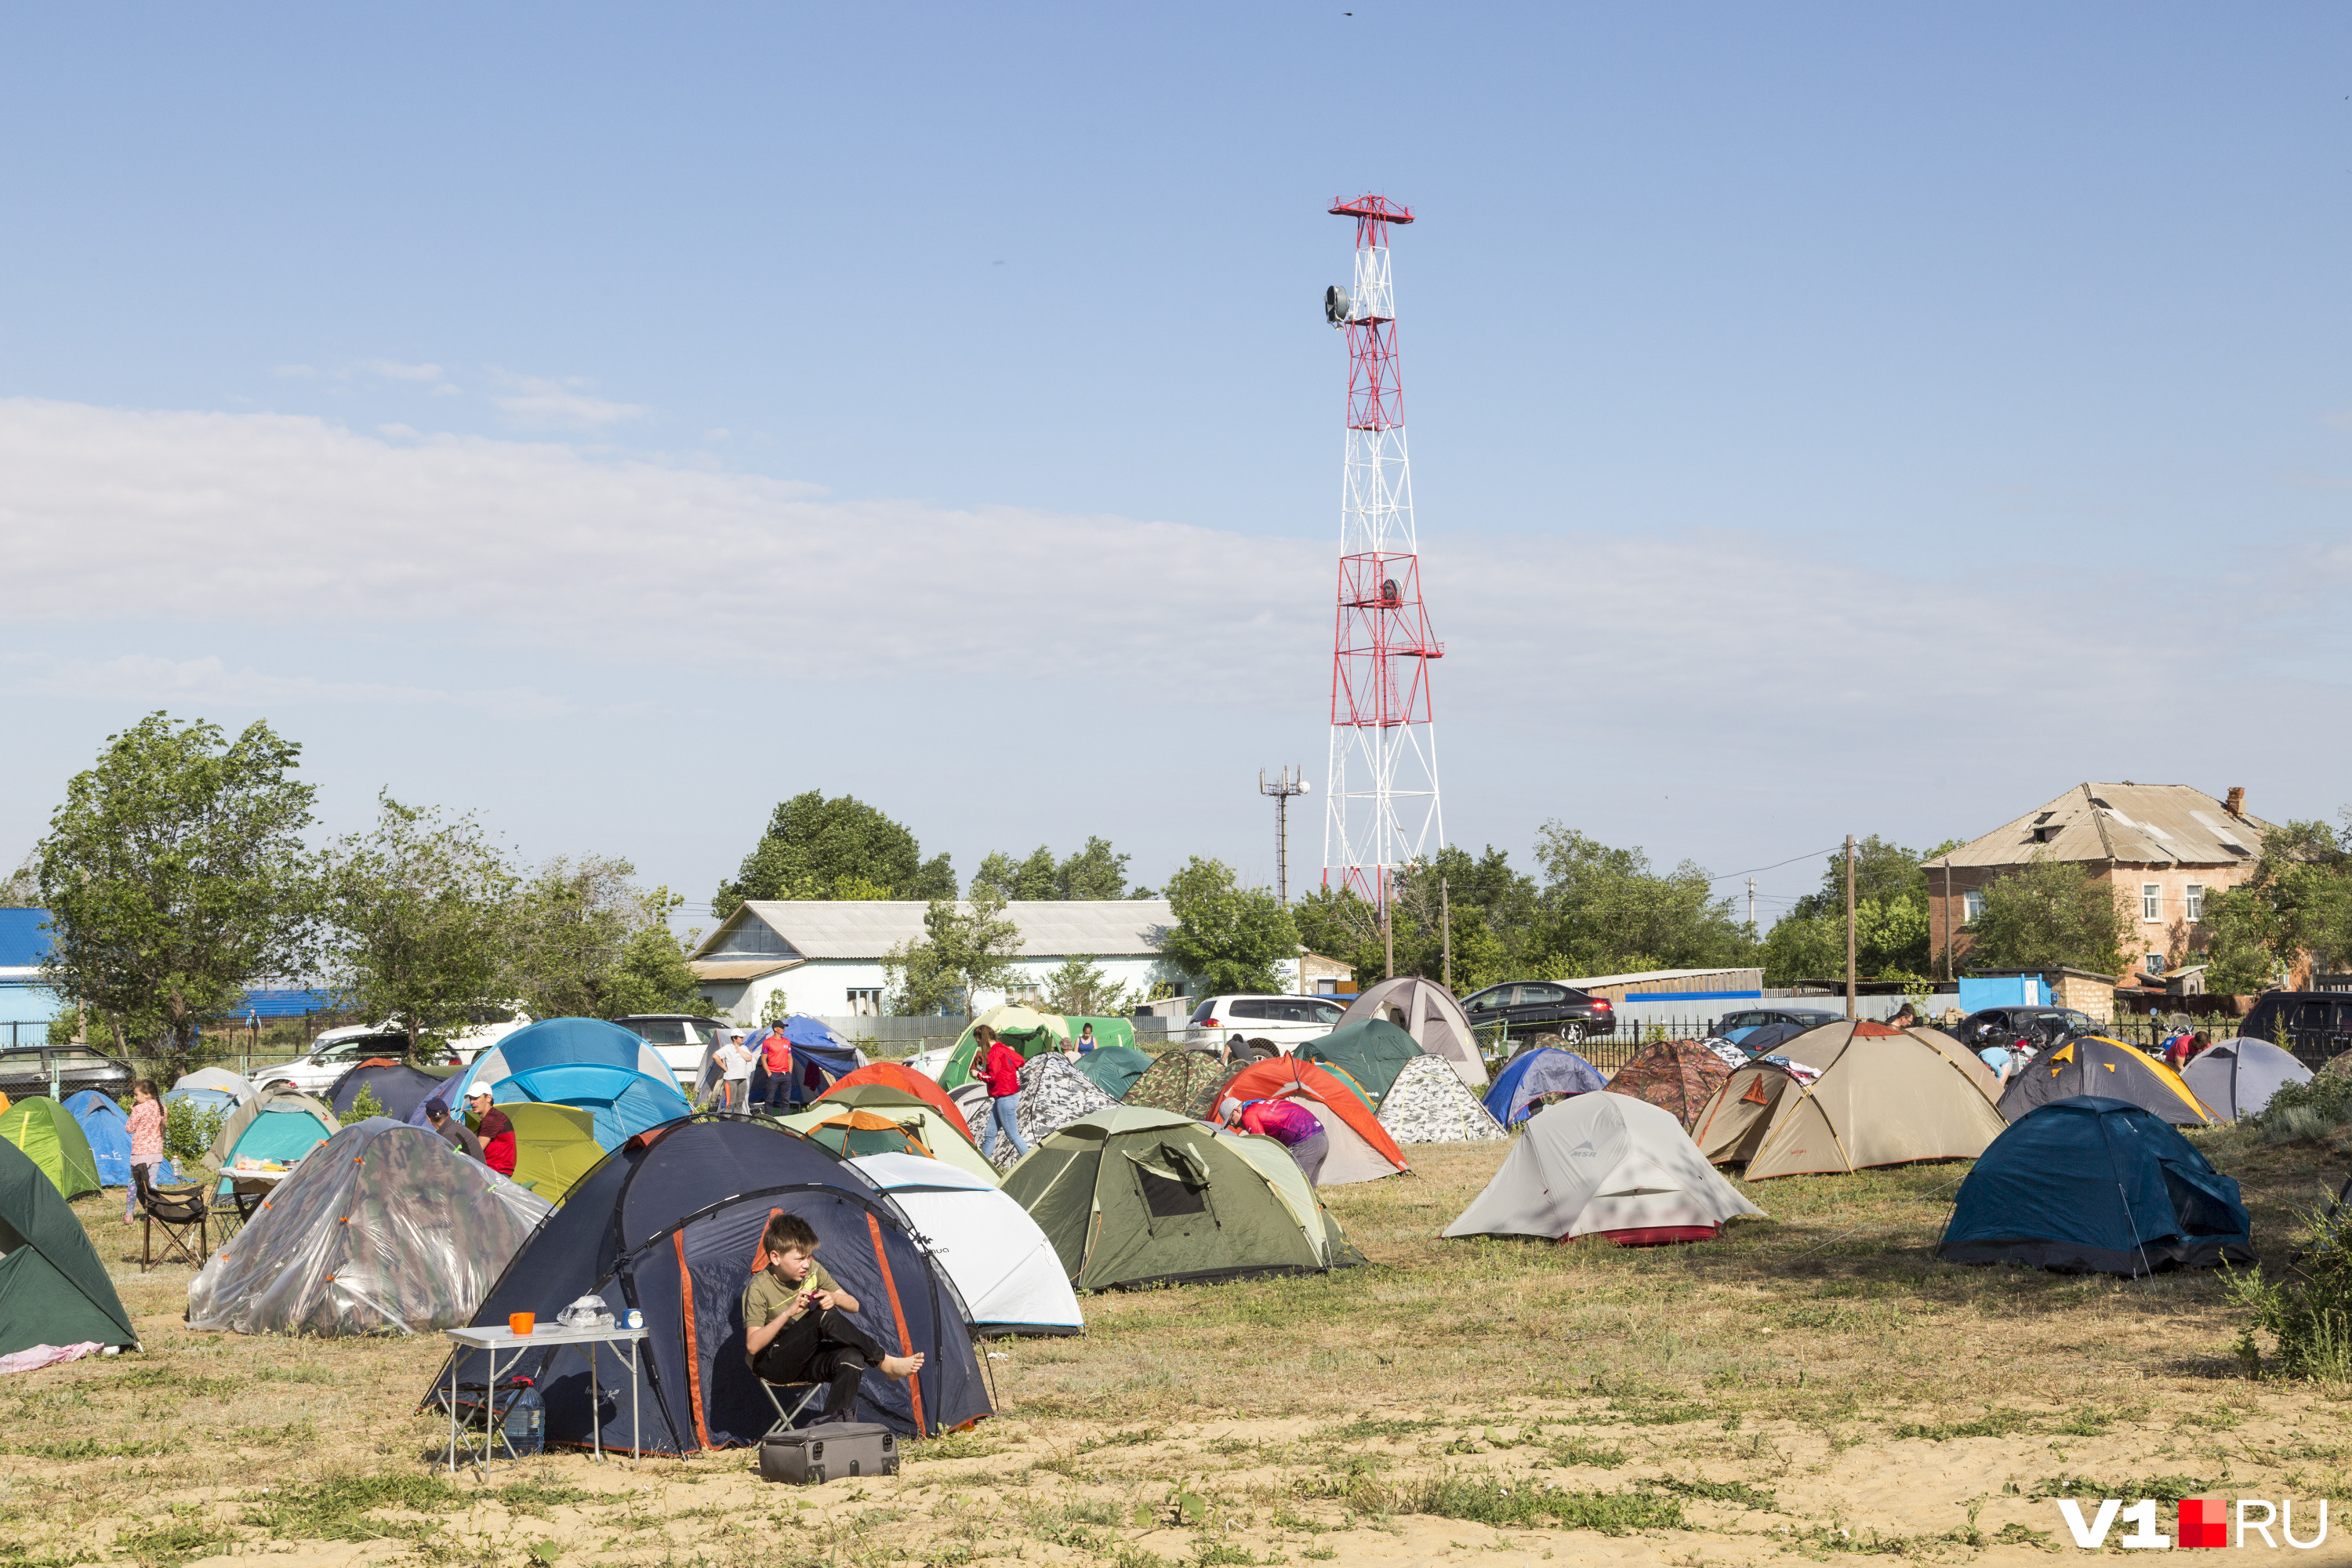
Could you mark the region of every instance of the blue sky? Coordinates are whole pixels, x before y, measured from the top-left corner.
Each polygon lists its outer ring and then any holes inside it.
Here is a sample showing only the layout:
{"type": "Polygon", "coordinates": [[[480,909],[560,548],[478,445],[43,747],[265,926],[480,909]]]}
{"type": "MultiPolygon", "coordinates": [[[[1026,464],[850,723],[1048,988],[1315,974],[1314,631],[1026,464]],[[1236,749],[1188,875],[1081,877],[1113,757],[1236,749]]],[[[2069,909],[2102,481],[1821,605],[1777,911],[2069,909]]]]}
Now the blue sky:
{"type": "MultiPolygon", "coordinates": [[[[0,857],[19,854],[104,735],[150,709],[274,725],[305,742],[331,828],[357,826],[377,790],[474,809],[527,855],[612,851],[700,899],[743,852],[774,799],[811,787],[875,800],[970,871],[983,852],[1110,837],[1151,881],[1192,851],[1271,875],[1272,835],[1255,770],[1297,760],[1321,784],[1344,349],[1317,308],[1349,260],[1332,197],[1378,189],[1417,210],[1395,262],[1425,582],[1448,656],[1436,673],[1449,837],[1524,851],[1545,818],[1727,873],[1873,831],[1916,843],[1982,832],[2085,778],[2246,784],[2265,816],[2332,816],[2344,803],[2344,506],[2352,462],[2343,294],[2352,17],[2334,7],[1391,8],[1368,5],[1103,9],[451,8],[12,11],[0,19],[0,584],[9,764],[0,771],[0,857]]],[[[1766,877],[1767,907],[1811,883],[1810,862],[1766,877]]]]}

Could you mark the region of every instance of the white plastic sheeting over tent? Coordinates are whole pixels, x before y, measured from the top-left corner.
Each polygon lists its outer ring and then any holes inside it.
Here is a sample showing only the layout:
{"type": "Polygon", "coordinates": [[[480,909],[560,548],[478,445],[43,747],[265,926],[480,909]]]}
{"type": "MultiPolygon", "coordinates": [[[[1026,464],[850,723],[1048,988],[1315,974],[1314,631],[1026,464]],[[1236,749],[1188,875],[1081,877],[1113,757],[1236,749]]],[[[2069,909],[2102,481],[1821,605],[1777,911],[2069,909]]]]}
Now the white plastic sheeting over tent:
{"type": "Polygon", "coordinates": [[[952,1165],[910,1154],[887,1153],[857,1157],[849,1163],[898,1203],[956,1286],[974,1328],[987,1333],[1066,1334],[1083,1331],[1083,1320],[1071,1284],[1048,1237],[1021,1205],[985,1180],[952,1165]]]}
{"type": "Polygon", "coordinates": [[[1627,1245],[1706,1238],[1733,1216],[1762,1215],[1706,1162],[1673,1113],[1626,1096],[1590,1093],[1548,1106],[1528,1121],[1525,1131],[1486,1188],[1443,1235],[1451,1237],[1486,1235],[1545,1237],[1563,1240],[1596,1233],[1627,1245]]]}

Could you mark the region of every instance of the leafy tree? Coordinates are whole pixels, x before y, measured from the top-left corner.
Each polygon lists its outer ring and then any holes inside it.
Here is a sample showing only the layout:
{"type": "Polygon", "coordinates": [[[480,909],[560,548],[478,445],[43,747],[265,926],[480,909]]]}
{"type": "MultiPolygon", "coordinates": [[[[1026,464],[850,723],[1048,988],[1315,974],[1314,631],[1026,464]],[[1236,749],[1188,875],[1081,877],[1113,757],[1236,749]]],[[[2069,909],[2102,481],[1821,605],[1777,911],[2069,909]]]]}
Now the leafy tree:
{"type": "Polygon", "coordinates": [[[1056,864],[1048,847],[1041,845],[1024,860],[1017,861],[1003,852],[992,852],[985,858],[971,881],[975,893],[984,888],[1005,901],[1054,900],[1057,895],[1055,881],[1056,864]]]}
{"type": "MultiPolygon", "coordinates": [[[[1920,863],[1959,847],[1954,839],[1921,854],[1872,834],[1857,842],[1855,859],[1855,925],[1857,973],[1873,978],[1928,979],[1937,960],[1931,939],[1928,876],[1920,863]]],[[[1760,953],[1768,984],[1784,984],[1795,979],[1842,977],[1844,972],[1845,856],[1842,847],[1827,856],[1821,888],[1801,898],[1763,938],[1760,953]]]]}
{"type": "Polygon", "coordinates": [[[1972,942],[1965,955],[1969,969],[2042,969],[2065,965],[2109,974],[2123,969],[2120,949],[2131,925],[2123,893],[2105,879],[2090,877],[2077,862],[2037,858],[2020,869],[1991,881],[1983,890],[1983,913],[1971,928],[1972,942]]]}
{"type": "Polygon", "coordinates": [[[406,806],[381,792],[378,821],[367,833],[346,837],[327,853],[323,879],[325,916],[336,937],[332,978],[347,1006],[369,1018],[395,1018],[404,1028],[411,1059],[466,1026],[472,1014],[500,1007],[514,980],[504,971],[511,933],[509,907],[519,881],[501,849],[487,838],[471,815],[446,819],[437,808],[406,806]]]}
{"type": "Polygon", "coordinates": [[[175,1078],[195,1061],[201,1023],[235,1009],[247,986],[308,971],[315,929],[314,889],[300,835],[311,823],[312,786],[293,777],[301,750],[257,721],[231,742],[218,726],[201,721],[180,722],[159,711],[109,740],[94,766],[73,777],[37,850],[37,883],[54,939],[43,982],[66,1001],[83,1005],[110,1028],[120,1050],[162,1039],[168,1072],[175,1078]]]}
{"type": "Polygon", "coordinates": [[[883,958],[891,1011],[899,1016],[928,1015],[958,1005],[970,1012],[973,996],[981,991],[1002,989],[1011,981],[1023,940],[1018,925],[1003,916],[1005,900],[993,888],[982,888],[964,904],[938,899],[926,910],[924,940],[894,949],[883,958]]]}
{"type": "Polygon", "coordinates": [[[1056,863],[1049,847],[1042,845],[1020,862],[1002,852],[992,852],[984,858],[972,878],[972,888],[990,887],[1010,900],[1118,900],[1127,898],[1125,872],[1131,857],[1115,852],[1108,840],[1090,836],[1085,848],[1056,863]]]}
{"type": "MultiPolygon", "coordinates": [[[[1453,988],[1462,994],[1508,978],[1528,962],[1538,938],[1538,902],[1533,879],[1509,867],[1507,853],[1489,845],[1479,858],[1451,845],[1398,872],[1391,911],[1396,973],[1441,979],[1445,972],[1447,920],[1451,921],[1453,988]]],[[[1312,952],[1349,963],[1360,989],[1384,977],[1386,952],[1378,908],[1351,891],[1321,889],[1293,901],[1292,911],[1303,942],[1312,952]]]]}
{"type": "Polygon", "coordinates": [[[349,1127],[371,1117],[385,1114],[385,1107],[370,1085],[363,1084],[348,1109],[338,1114],[339,1125],[349,1127]]]}
{"type": "Polygon", "coordinates": [[[1276,963],[1296,957],[1299,947],[1297,927],[1269,888],[1240,889],[1234,870],[1220,860],[1192,858],[1171,879],[1166,894],[1179,922],[1163,942],[1163,953],[1190,977],[1195,994],[1276,990],[1280,984],[1276,963]]]}
{"type": "Polygon", "coordinates": [[[1547,879],[1540,894],[1548,973],[1564,977],[1666,968],[1729,965],[1753,962],[1755,944],[1745,925],[1734,918],[1730,899],[1715,897],[1706,869],[1687,861],[1664,875],[1654,872],[1641,848],[1615,849],[1554,821],[1539,829],[1537,857],[1547,879]]]}
{"type": "Polygon", "coordinates": [[[712,900],[714,914],[723,921],[743,900],[827,897],[844,877],[887,889],[894,899],[953,900],[957,883],[946,853],[924,861],[912,831],[849,795],[831,800],[812,790],[778,805],[760,842],[741,864],[736,878],[719,886],[712,900]]]}
{"type": "Polygon", "coordinates": [[[667,918],[684,901],[661,887],[647,891],[635,885],[634,866],[625,858],[589,856],[549,860],[515,900],[504,986],[537,1017],[580,1016],[612,1018],[636,1013],[702,1011],[704,1005],[686,956],[690,948],[672,933],[667,918]]]}
{"type": "Polygon", "coordinates": [[[1130,994],[1093,962],[1091,955],[1072,955],[1047,976],[1045,988],[1045,1010],[1071,1016],[1110,1016],[1124,1013],[1131,1005],[1130,994]]]}
{"type": "Polygon", "coordinates": [[[0,908],[19,908],[38,907],[37,851],[29,852],[15,871],[0,882],[0,908]]]}
{"type": "Polygon", "coordinates": [[[2208,938],[2208,990],[2242,994],[2255,992],[2277,983],[2305,954],[2319,969],[2339,969],[2352,963],[2352,811],[2346,812],[2347,828],[2340,833],[2317,821],[2294,822],[2265,833],[2260,856],[2249,878],[2240,885],[2209,896],[2202,917],[2208,938]]]}

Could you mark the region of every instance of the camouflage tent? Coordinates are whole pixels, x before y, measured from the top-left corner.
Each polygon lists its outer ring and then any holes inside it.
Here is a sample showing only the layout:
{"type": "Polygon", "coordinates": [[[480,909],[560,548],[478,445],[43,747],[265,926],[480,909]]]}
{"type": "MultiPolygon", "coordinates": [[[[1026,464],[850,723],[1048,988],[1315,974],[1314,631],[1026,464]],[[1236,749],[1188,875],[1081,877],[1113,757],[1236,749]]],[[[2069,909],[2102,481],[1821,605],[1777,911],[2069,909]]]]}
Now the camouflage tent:
{"type": "Polygon", "coordinates": [[[1204,1119],[1213,1116],[1222,1085],[1242,1068],[1229,1066],[1211,1052],[1174,1051],[1160,1056],[1129,1089],[1123,1103],[1204,1119]]]}
{"type": "Polygon", "coordinates": [[[1696,1125],[1698,1116],[1717,1088],[1730,1077],[1732,1069],[1717,1053],[1692,1040],[1668,1040],[1647,1046],[1612,1077],[1605,1090],[1643,1100],[1675,1116],[1686,1132],[1696,1125]]]}

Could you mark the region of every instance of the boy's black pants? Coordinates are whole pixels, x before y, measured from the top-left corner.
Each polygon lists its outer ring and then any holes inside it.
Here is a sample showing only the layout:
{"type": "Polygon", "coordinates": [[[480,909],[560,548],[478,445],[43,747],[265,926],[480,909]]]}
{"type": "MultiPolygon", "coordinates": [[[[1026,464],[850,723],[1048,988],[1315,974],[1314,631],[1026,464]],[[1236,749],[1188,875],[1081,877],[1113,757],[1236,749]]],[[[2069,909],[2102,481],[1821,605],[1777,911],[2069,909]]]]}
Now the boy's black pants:
{"type": "Polygon", "coordinates": [[[883,1349],[845,1314],[834,1310],[809,1310],[786,1324],[752,1362],[755,1373],[767,1382],[778,1384],[824,1381],[830,1384],[823,1420],[837,1420],[850,1418],[865,1372],[881,1361],[883,1349]]]}

